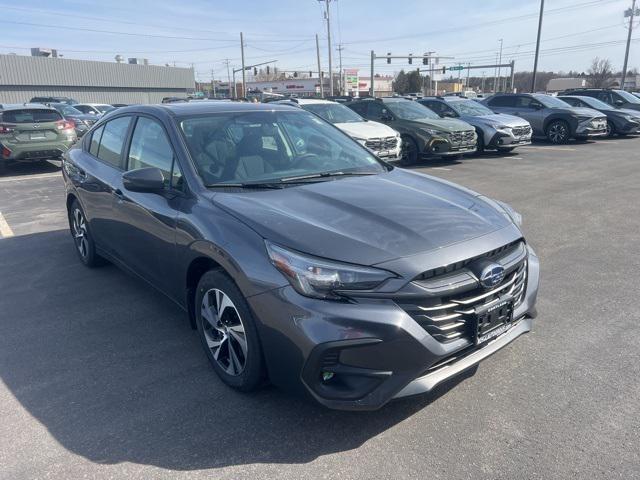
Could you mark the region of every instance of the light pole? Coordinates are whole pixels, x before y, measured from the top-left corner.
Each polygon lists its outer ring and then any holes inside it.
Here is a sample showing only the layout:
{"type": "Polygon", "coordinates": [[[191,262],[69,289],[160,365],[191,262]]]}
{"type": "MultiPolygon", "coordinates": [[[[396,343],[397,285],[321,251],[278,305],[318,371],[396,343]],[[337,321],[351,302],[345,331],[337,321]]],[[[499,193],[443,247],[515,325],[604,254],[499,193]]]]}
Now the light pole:
{"type": "MultiPolygon", "coordinates": [[[[503,38],[499,39],[500,45],[500,47],[498,65],[502,64],[502,58],[503,42],[503,38]]],[[[500,66],[499,66],[498,67],[498,76],[497,74],[498,80],[498,90],[500,91],[501,70],[500,66]]]]}
{"type": "Polygon", "coordinates": [[[327,29],[328,51],[328,62],[329,84],[329,93],[332,97],[334,93],[333,88],[332,61],[332,48],[331,39],[330,16],[330,10],[329,5],[331,0],[317,0],[325,3],[326,7],[325,13],[325,17],[327,22],[327,29]]]}
{"type": "Polygon", "coordinates": [[[242,73],[242,87],[243,97],[246,97],[246,75],[245,66],[244,49],[243,34],[244,33],[240,32],[241,50],[242,73]]]}
{"type": "Polygon", "coordinates": [[[628,34],[625,53],[623,70],[622,71],[621,85],[621,89],[625,90],[625,84],[627,69],[630,44],[632,33],[634,16],[640,15],[640,9],[636,10],[636,0],[632,0],[632,5],[631,9],[626,10],[624,16],[629,18],[628,34]]]}
{"type": "Polygon", "coordinates": [[[531,93],[535,93],[535,88],[537,72],[539,52],[540,41],[543,16],[544,8],[544,0],[541,0],[538,27],[535,55],[532,79],[531,89],[531,93]]]}

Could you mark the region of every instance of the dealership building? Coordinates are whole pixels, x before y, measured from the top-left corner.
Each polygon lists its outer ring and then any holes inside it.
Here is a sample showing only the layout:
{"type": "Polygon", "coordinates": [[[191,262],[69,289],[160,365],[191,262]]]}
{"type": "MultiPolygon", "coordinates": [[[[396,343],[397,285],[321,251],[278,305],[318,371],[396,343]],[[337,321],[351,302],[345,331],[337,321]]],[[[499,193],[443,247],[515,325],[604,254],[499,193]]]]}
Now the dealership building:
{"type": "Polygon", "coordinates": [[[149,65],[131,58],[128,63],[76,60],[56,57],[8,55],[0,54],[0,103],[18,103],[27,102],[32,98],[38,96],[64,96],[73,98],[82,103],[123,103],[127,104],[148,103],[159,103],[163,97],[177,96],[184,97],[195,90],[194,69],[149,65]]]}

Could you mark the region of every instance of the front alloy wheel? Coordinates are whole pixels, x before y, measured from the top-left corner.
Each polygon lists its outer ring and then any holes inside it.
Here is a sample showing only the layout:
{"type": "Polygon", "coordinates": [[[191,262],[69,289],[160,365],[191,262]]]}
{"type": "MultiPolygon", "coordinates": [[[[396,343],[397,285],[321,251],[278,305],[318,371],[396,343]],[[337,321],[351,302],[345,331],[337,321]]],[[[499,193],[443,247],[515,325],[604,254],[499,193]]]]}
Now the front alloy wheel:
{"type": "Polygon", "coordinates": [[[72,225],[72,234],[79,253],[82,259],[86,261],[89,251],[88,236],[86,222],[83,213],[77,205],[73,210],[71,223],[72,225]]]}
{"type": "Polygon", "coordinates": [[[547,136],[550,142],[557,144],[561,144],[566,143],[569,139],[569,130],[568,126],[565,122],[561,121],[555,121],[550,124],[547,130],[547,136]]]}
{"type": "Polygon", "coordinates": [[[248,348],[244,325],[241,316],[233,302],[223,291],[214,288],[206,292],[202,298],[201,313],[203,320],[203,332],[208,346],[215,361],[228,375],[237,376],[243,372],[247,360],[248,348]]]}

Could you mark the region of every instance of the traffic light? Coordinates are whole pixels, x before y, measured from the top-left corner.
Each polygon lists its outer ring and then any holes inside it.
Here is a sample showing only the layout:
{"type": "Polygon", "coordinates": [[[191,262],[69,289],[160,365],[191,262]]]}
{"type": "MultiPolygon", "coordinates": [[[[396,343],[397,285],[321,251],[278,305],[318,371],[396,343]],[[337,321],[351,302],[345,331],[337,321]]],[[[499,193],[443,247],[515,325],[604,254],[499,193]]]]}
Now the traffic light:
{"type": "Polygon", "coordinates": [[[387,55],[387,64],[391,64],[391,60],[390,55],[391,57],[391,52],[388,52],[387,55]]]}
{"type": "Polygon", "coordinates": [[[427,65],[429,64],[429,60],[428,53],[425,53],[423,56],[422,61],[423,65],[427,65]]]}
{"type": "Polygon", "coordinates": [[[293,76],[295,78],[299,77],[298,76],[298,72],[296,71],[294,71],[293,76]]]}
{"type": "Polygon", "coordinates": [[[270,67],[268,64],[266,67],[266,70],[267,76],[270,72],[270,67]]]}
{"type": "Polygon", "coordinates": [[[311,71],[309,71],[309,77],[311,78],[313,76],[313,72],[311,71]]]}
{"type": "Polygon", "coordinates": [[[442,69],[442,74],[445,74],[446,72],[446,66],[443,66],[442,69]]]}
{"type": "Polygon", "coordinates": [[[408,63],[411,64],[412,64],[413,58],[412,59],[412,54],[409,54],[408,59],[408,63]]]}
{"type": "Polygon", "coordinates": [[[256,66],[255,68],[254,66],[253,71],[254,76],[258,76],[257,75],[258,72],[256,66]]]}

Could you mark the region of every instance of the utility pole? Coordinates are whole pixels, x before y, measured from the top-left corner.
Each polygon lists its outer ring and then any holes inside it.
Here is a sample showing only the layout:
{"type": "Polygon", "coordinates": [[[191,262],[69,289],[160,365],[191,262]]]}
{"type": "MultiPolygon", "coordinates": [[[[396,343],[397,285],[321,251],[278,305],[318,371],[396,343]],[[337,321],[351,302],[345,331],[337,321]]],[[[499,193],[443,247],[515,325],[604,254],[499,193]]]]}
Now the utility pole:
{"type": "Polygon", "coordinates": [[[331,0],[317,0],[325,3],[326,7],[325,14],[327,25],[328,53],[328,61],[329,83],[329,88],[330,96],[333,96],[333,82],[332,59],[332,48],[331,39],[330,16],[330,9],[329,7],[331,0]]]}
{"type": "Polygon", "coordinates": [[[624,16],[629,18],[628,34],[625,53],[623,71],[622,69],[621,87],[624,91],[627,71],[628,59],[633,26],[634,15],[640,15],[640,9],[636,11],[636,0],[632,0],[632,8],[625,11],[624,16]]]}
{"type": "Polygon", "coordinates": [[[534,64],[531,89],[531,93],[535,93],[535,88],[537,72],[539,53],[542,23],[543,18],[544,6],[544,0],[541,0],[538,27],[536,46],[534,64]]]}
{"type": "Polygon", "coordinates": [[[211,69],[211,93],[215,99],[215,86],[214,75],[214,71],[215,70],[211,69]]]}
{"type": "Polygon", "coordinates": [[[370,96],[375,99],[374,80],[374,62],[376,57],[374,52],[375,51],[371,50],[371,67],[370,76],[371,74],[370,83],[370,96]]]}
{"type": "MultiPolygon", "coordinates": [[[[499,66],[502,62],[502,61],[503,39],[499,39],[500,45],[499,58],[498,62],[499,66]]],[[[502,81],[501,80],[501,69],[502,68],[498,67],[498,82],[502,81]]],[[[501,90],[500,85],[500,83],[499,82],[498,88],[499,92],[501,90]]]]}
{"type": "Polygon", "coordinates": [[[516,93],[514,87],[515,64],[515,62],[513,59],[510,63],[511,75],[510,74],[511,79],[510,81],[511,93],[516,93]]]}
{"type": "Polygon", "coordinates": [[[320,58],[319,39],[317,33],[315,36],[316,43],[317,61],[318,71],[318,75],[320,87],[320,94],[321,98],[324,98],[324,93],[323,82],[321,66],[320,58]]]}
{"type": "Polygon", "coordinates": [[[496,53],[496,65],[494,68],[494,79],[492,91],[495,94],[497,91],[497,69],[498,57],[498,53],[496,53]]]}
{"type": "Polygon", "coordinates": [[[483,70],[482,74],[481,89],[482,93],[484,93],[485,89],[485,73],[483,70]]]}
{"type": "Polygon", "coordinates": [[[243,34],[244,33],[240,32],[241,50],[242,73],[242,85],[243,97],[246,97],[246,77],[245,64],[244,49],[243,34]]]}
{"type": "Polygon", "coordinates": [[[467,71],[466,84],[466,88],[469,89],[469,84],[470,68],[469,68],[471,64],[469,62],[467,65],[467,71]]]}
{"type": "MultiPolygon", "coordinates": [[[[229,68],[229,59],[225,59],[226,69],[227,67],[228,85],[228,94],[230,98],[232,96],[231,89],[231,78],[229,68]]],[[[235,90],[235,86],[234,84],[234,88],[235,90]]]]}
{"type": "Polygon", "coordinates": [[[336,49],[338,50],[339,54],[339,95],[344,95],[344,81],[343,77],[342,56],[342,50],[345,48],[340,43],[336,49]]]}

